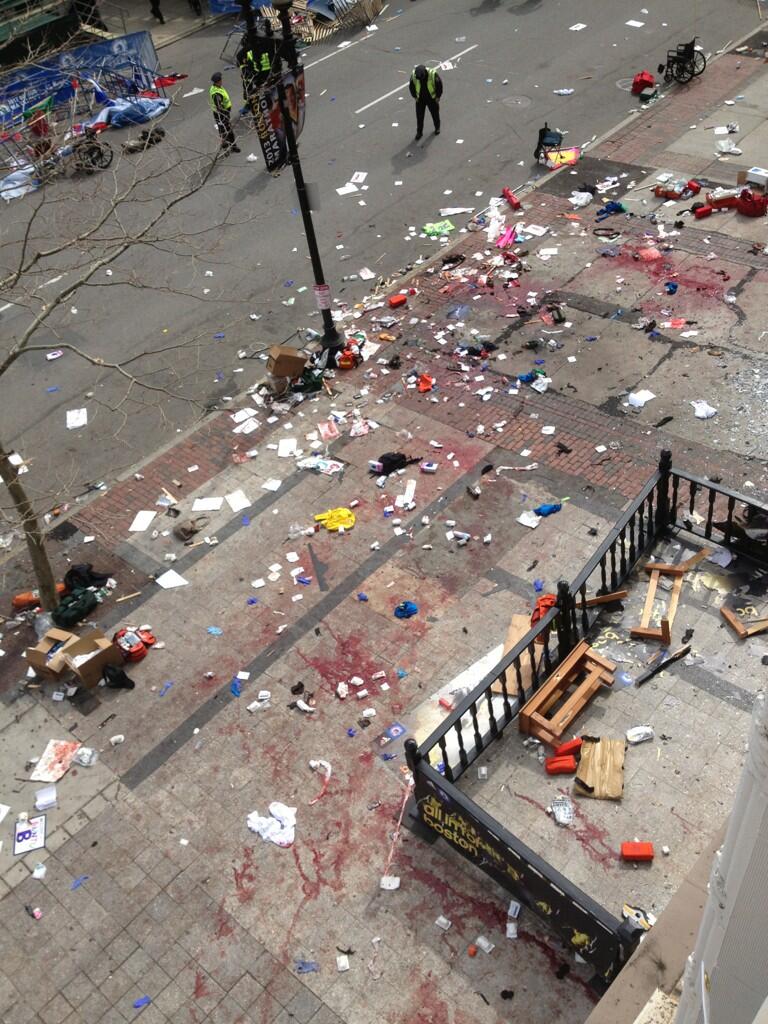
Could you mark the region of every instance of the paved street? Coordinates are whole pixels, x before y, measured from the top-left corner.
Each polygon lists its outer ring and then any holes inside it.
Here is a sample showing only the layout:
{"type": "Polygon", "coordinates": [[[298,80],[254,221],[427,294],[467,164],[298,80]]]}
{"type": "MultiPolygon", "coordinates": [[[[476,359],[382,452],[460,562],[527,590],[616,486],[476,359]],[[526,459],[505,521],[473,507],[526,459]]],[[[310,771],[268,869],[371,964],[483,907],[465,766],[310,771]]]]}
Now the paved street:
{"type": "MultiPolygon", "coordinates": [[[[148,624],[162,644],[127,669],[135,690],[94,690],[82,704],[53,699],[56,683],[24,686],[32,628],[5,621],[0,646],[0,802],[7,805],[0,852],[0,1021],[7,1024],[497,1024],[583,1024],[598,1000],[590,969],[527,907],[515,942],[504,935],[509,895],[439,841],[433,845],[397,825],[408,793],[402,739],[387,742],[395,724],[421,742],[446,712],[437,699],[463,672],[471,685],[506,634],[512,612],[529,615],[539,593],[574,577],[670,448],[677,467],[765,502],[768,488],[765,435],[767,222],[728,212],[694,223],[686,201],[666,207],[648,189],[665,169],[729,185],[764,152],[766,67],[757,48],[714,60],[704,76],[608,135],[573,171],[547,177],[506,221],[520,229],[525,256],[518,280],[482,282],[498,249],[483,231],[455,235],[452,270],[437,259],[381,293],[412,288],[389,341],[381,340],[377,300],[344,320],[378,347],[361,367],[334,377],[331,391],[271,414],[244,391],[262,375],[261,363],[237,359],[238,348],[269,344],[310,311],[293,261],[303,256],[287,176],[254,182],[252,165],[231,160],[170,224],[186,236],[143,250],[142,262],[119,272],[144,275],[163,290],[107,285],[81,292],[61,334],[126,353],[203,334],[206,346],[152,359],[153,379],[233,401],[185,430],[190,411],[162,400],[167,420],[131,409],[124,440],[109,440],[104,410],[83,393],[98,387],[70,356],[49,365],[38,352],[29,393],[60,382],[57,410],[35,425],[31,398],[17,446],[35,453],[34,473],[70,444],[79,478],[108,476],[111,486],[54,529],[49,546],[58,579],[74,562],[111,572],[118,586],[87,620],[110,636],[118,626],[148,624]],[[13,856],[13,822],[35,806],[31,766],[50,739],[74,739],[100,752],[92,767],[73,766],[58,782],[44,849],[13,856]],[[157,500],[165,487],[177,495],[184,520],[197,498],[246,496],[238,512],[225,500],[189,548],[182,545],[157,500]],[[246,817],[274,800],[298,809],[294,842],[283,848],[249,831],[246,817]],[[434,475],[410,467],[377,489],[368,461],[394,450],[440,463],[434,475]],[[223,218],[233,189],[251,221],[222,226],[210,261],[193,254],[196,230],[223,218]],[[330,476],[303,468],[281,440],[308,454],[331,420],[340,435],[319,447],[345,468],[330,476]],[[737,118],[742,156],[716,161],[708,128],[737,118]],[[344,533],[302,533],[320,512],[354,504],[355,525],[344,533]],[[567,196],[582,181],[593,187],[616,178],[588,207],[574,212],[567,196]],[[497,345],[489,359],[454,354],[454,335],[497,345]],[[88,427],[65,433],[64,409],[88,404],[88,427]],[[550,502],[563,507],[531,530],[517,517],[550,502]],[[552,380],[542,394],[514,378],[538,371],[552,380]],[[241,435],[233,418],[251,407],[259,426],[241,435]],[[596,219],[608,198],[622,201],[629,214],[596,219]],[[141,509],[159,513],[145,532],[128,529],[141,509]],[[186,585],[164,590],[153,579],[172,568],[186,585]],[[696,418],[691,403],[703,399],[718,409],[711,419],[696,418]],[[195,289],[194,298],[164,291],[168,278],[195,289]],[[390,511],[412,480],[415,506],[390,511]],[[479,935],[496,944],[491,953],[468,954],[479,935]],[[628,393],[652,391],[643,409],[630,408],[628,393]],[[562,303],[565,322],[552,322],[545,301],[562,303]],[[393,614],[406,599],[419,607],[409,620],[393,614]],[[447,533],[452,523],[472,537],[465,547],[447,533]],[[401,879],[395,892],[379,888],[384,873],[401,879]],[[309,765],[310,758],[330,764],[329,781],[309,765]],[[433,391],[418,391],[419,373],[434,378],[433,391]],[[254,235],[259,289],[248,262],[254,235]]],[[[489,748],[490,782],[467,776],[461,784],[509,828],[554,862],[615,915],[632,898],[658,911],[722,825],[739,768],[765,637],[739,643],[720,621],[721,601],[735,600],[748,620],[766,612],[763,580],[742,555],[721,569],[703,561],[685,586],[672,643],[692,629],[692,654],[643,688],[603,694],[588,721],[616,733],[652,714],[658,740],[629,753],[626,806],[643,820],[619,825],[613,803],[579,800],[577,828],[558,830],[542,809],[555,791],[534,756],[510,755],[507,735],[489,748]],[[618,862],[617,845],[642,828],[672,851],[637,872],[618,862]]],[[[590,79],[591,103],[581,97],[574,76],[592,73],[574,54],[570,76],[547,56],[540,107],[523,108],[529,127],[506,155],[477,161],[483,126],[468,103],[424,153],[409,149],[411,105],[392,96],[357,116],[353,112],[397,86],[417,56],[443,58],[482,40],[446,78],[446,123],[463,75],[481,94],[487,78],[512,78],[498,25],[550,38],[553,7],[462,3],[416,0],[356,46],[308,53],[313,94],[327,102],[336,143],[311,119],[301,146],[320,153],[316,177],[329,201],[319,214],[333,276],[376,264],[389,275],[427,245],[403,238],[449,203],[473,205],[529,174],[532,127],[561,103],[578,102],[580,140],[618,123],[628,106],[628,94],[590,79]],[[368,170],[367,208],[333,192],[356,170],[368,170]],[[451,155],[436,183],[432,157],[439,142],[451,155]],[[385,140],[401,118],[400,167],[385,140]],[[568,83],[578,92],[562,100],[550,91],[568,83]],[[438,41],[426,13],[441,10],[438,41]],[[345,99],[332,76],[345,74],[345,99]]],[[[207,85],[206,53],[221,46],[220,29],[209,29],[162,50],[164,65],[193,72],[181,91],[207,85]]],[[[177,141],[196,153],[212,138],[203,96],[196,95],[172,110],[177,141]]],[[[599,58],[637,31],[623,24],[644,15],[621,4],[612,31],[574,33],[599,58]]],[[[652,647],[629,641],[611,612],[600,622],[630,677],[640,671],[652,647]]],[[[2,603],[32,582],[18,546],[3,564],[2,603]]],[[[681,486],[679,501],[695,525],[707,521],[707,496],[681,486]]],[[[163,164],[171,148],[147,161],[161,191],[179,179],[163,164]]],[[[654,52],[681,36],[680,24],[655,22],[654,52]]],[[[736,36],[733,10],[712,15],[711,35],[736,36]]],[[[532,96],[538,55],[527,45],[528,72],[514,87],[532,96]]],[[[497,137],[510,110],[495,102],[486,106],[497,137]]],[[[682,532],[658,553],[678,558],[692,539],[682,532]]],[[[600,71],[610,82],[623,77],[618,58],[600,71]]],[[[755,17],[746,4],[737,6],[747,29],[755,17]]],[[[45,223],[63,222],[55,206],[45,223]]]]}
{"type": "MultiPolygon", "coordinates": [[[[634,105],[626,89],[632,73],[663,58],[667,48],[696,34],[712,52],[755,25],[754,3],[742,0],[725,7],[712,0],[696,4],[694,19],[688,2],[674,2],[645,16],[628,0],[607,6],[594,0],[579,5],[580,32],[569,30],[576,23],[569,3],[411,0],[385,10],[374,32],[356,34],[343,49],[334,41],[307,50],[308,118],[301,145],[307,179],[317,184],[322,203],[315,218],[329,280],[337,297],[350,302],[366,293],[364,283],[341,280],[365,267],[386,277],[438,245],[417,236],[424,223],[438,219],[441,206],[484,206],[503,184],[517,186],[539,172],[531,162],[537,131],[545,120],[568,131],[568,142],[582,143],[614,126],[634,105]],[[443,134],[414,145],[414,109],[404,85],[414,63],[450,60],[453,68],[444,72],[443,134]],[[335,192],[358,170],[367,171],[366,191],[340,198],[335,192]],[[554,96],[553,89],[573,87],[571,97],[554,96]]],[[[312,283],[290,171],[274,180],[245,157],[260,150],[253,134],[241,138],[243,153],[217,167],[211,180],[165,220],[153,244],[130,250],[113,265],[111,279],[100,273],[38,336],[37,344],[54,347],[58,338],[108,361],[170,347],[169,351],[131,363],[131,371],[176,395],[133,393],[125,404],[126,382],[115,373],[90,367],[71,356],[49,364],[42,351],[28,355],[5,381],[11,395],[0,407],[0,436],[34,460],[30,479],[45,508],[78,492],[86,481],[110,480],[194,421],[203,406],[241,390],[239,350],[259,351],[300,327],[313,326],[312,283]],[[88,429],[67,432],[64,413],[91,392],[88,429]]],[[[169,140],[139,163],[128,157],[117,170],[123,186],[134,171],[150,178],[141,196],[172,195],[199,154],[214,151],[215,137],[205,93],[225,40],[225,24],[219,23],[159,51],[164,69],[190,74],[175,92],[178,101],[164,122],[169,140]]],[[[37,223],[46,245],[91,222],[110,192],[112,176],[52,185],[37,223]]],[[[75,272],[90,252],[78,245],[45,263],[29,284],[47,301],[75,272]]],[[[18,236],[38,198],[31,196],[4,209],[6,238],[18,236]]],[[[27,313],[14,306],[0,313],[4,336],[26,324],[27,313]]],[[[225,80],[237,99],[236,75],[228,71],[225,80]]],[[[129,228],[142,207],[126,210],[129,228]]]]}

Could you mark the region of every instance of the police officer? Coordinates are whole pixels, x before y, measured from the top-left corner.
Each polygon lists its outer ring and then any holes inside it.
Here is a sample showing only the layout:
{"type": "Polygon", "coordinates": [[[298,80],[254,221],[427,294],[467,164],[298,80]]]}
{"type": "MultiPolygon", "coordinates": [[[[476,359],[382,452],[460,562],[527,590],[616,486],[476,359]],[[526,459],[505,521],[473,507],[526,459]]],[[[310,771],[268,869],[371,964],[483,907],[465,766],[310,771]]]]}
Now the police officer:
{"type": "Polygon", "coordinates": [[[231,112],[232,104],[228,93],[221,84],[223,75],[219,72],[215,72],[211,78],[212,84],[209,91],[209,100],[213,113],[215,125],[219,134],[224,155],[228,155],[233,152],[238,153],[242,151],[236,144],[235,138],[231,123],[231,112]]]}
{"type": "Polygon", "coordinates": [[[271,70],[271,62],[269,53],[265,51],[255,55],[253,50],[249,49],[242,53],[242,58],[239,63],[243,86],[244,99],[248,101],[257,90],[269,77],[271,70]]]}
{"type": "Polygon", "coordinates": [[[436,69],[428,69],[423,65],[419,65],[414,68],[409,85],[410,92],[416,103],[417,132],[415,137],[417,141],[422,138],[425,112],[428,108],[433,121],[435,134],[440,135],[440,109],[439,104],[443,89],[442,81],[436,69]]]}

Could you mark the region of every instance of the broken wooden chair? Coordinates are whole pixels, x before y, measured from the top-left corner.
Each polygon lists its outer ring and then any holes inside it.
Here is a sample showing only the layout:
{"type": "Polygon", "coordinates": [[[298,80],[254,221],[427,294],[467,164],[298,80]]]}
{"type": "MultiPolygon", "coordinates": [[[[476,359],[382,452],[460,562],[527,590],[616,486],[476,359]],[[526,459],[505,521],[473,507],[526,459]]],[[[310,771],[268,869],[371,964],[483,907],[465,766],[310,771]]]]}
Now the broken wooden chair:
{"type": "Polygon", "coordinates": [[[648,640],[658,640],[668,646],[671,642],[671,626],[677,610],[684,574],[691,569],[710,554],[711,550],[705,548],[685,561],[678,564],[655,562],[648,562],[644,568],[651,575],[642,614],[640,625],[631,629],[629,634],[632,638],[648,640]],[[661,620],[659,627],[651,627],[650,623],[653,612],[653,605],[661,575],[675,577],[666,614],[661,620]]]}
{"type": "Polygon", "coordinates": [[[586,641],[581,641],[521,709],[518,718],[520,731],[556,747],[564,732],[592,699],[601,686],[612,686],[616,666],[593,650],[586,641]]]}
{"type": "Polygon", "coordinates": [[[720,609],[720,613],[728,625],[736,634],[739,639],[746,639],[764,632],[768,631],[768,617],[754,620],[747,620],[748,624],[744,624],[732,609],[722,606],[720,609]]]}

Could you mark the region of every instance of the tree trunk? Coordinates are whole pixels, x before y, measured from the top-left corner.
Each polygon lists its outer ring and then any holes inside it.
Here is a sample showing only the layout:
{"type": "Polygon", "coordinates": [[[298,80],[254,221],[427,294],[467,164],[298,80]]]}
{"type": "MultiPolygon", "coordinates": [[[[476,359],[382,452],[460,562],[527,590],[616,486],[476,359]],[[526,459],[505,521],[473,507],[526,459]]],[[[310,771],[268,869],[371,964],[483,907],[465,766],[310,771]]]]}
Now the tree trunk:
{"type": "Polygon", "coordinates": [[[39,596],[40,604],[46,612],[54,611],[58,603],[54,576],[38,518],[23,486],[20,481],[17,468],[11,464],[8,453],[0,442],[0,478],[6,485],[25,537],[39,596]]]}

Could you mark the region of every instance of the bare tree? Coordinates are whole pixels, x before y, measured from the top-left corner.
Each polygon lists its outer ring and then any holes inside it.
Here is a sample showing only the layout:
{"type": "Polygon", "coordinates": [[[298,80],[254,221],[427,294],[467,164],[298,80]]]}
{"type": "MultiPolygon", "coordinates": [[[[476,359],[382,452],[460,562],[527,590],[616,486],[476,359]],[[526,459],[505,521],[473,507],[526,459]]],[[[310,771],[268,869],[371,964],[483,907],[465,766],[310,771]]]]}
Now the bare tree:
{"type": "MultiPolygon", "coordinates": [[[[19,328],[0,339],[0,388],[10,387],[5,383],[12,368],[32,353],[51,350],[50,334],[56,337],[56,317],[88,287],[105,287],[104,275],[127,254],[134,254],[133,268],[124,273],[118,285],[136,290],[136,317],[145,289],[164,290],[170,287],[161,281],[143,280],[140,272],[142,251],[189,255],[208,232],[221,229],[228,217],[217,217],[216,225],[184,223],[185,204],[196,192],[217,186],[213,173],[220,159],[174,142],[168,133],[162,145],[132,157],[119,157],[110,171],[89,177],[58,178],[35,193],[15,201],[13,209],[20,209],[11,241],[5,241],[0,272],[0,298],[23,311],[19,328]],[[65,281],[50,299],[41,289],[41,277],[58,269],[65,281]]],[[[22,477],[27,466],[16,457],[11,445],[0,437],[0,476],[7,489],[13,516],[23,532],[43,609],[52,610],[58,601],[41,515],[52,494],[44,491],[33,501],[22,477]]],[[[111,374],[123,382],[122,396],[110,409],[124,419],[129,415],[129,403],[139,391],[161,403],[164,398],[195,402],[142,371],[147,359],[195,343],[195,339],[170,338],[167,345],[151,345],[122,359],[107,359],[96,346],[56,340],[55,346],[103,374],[111,374]]]]}

